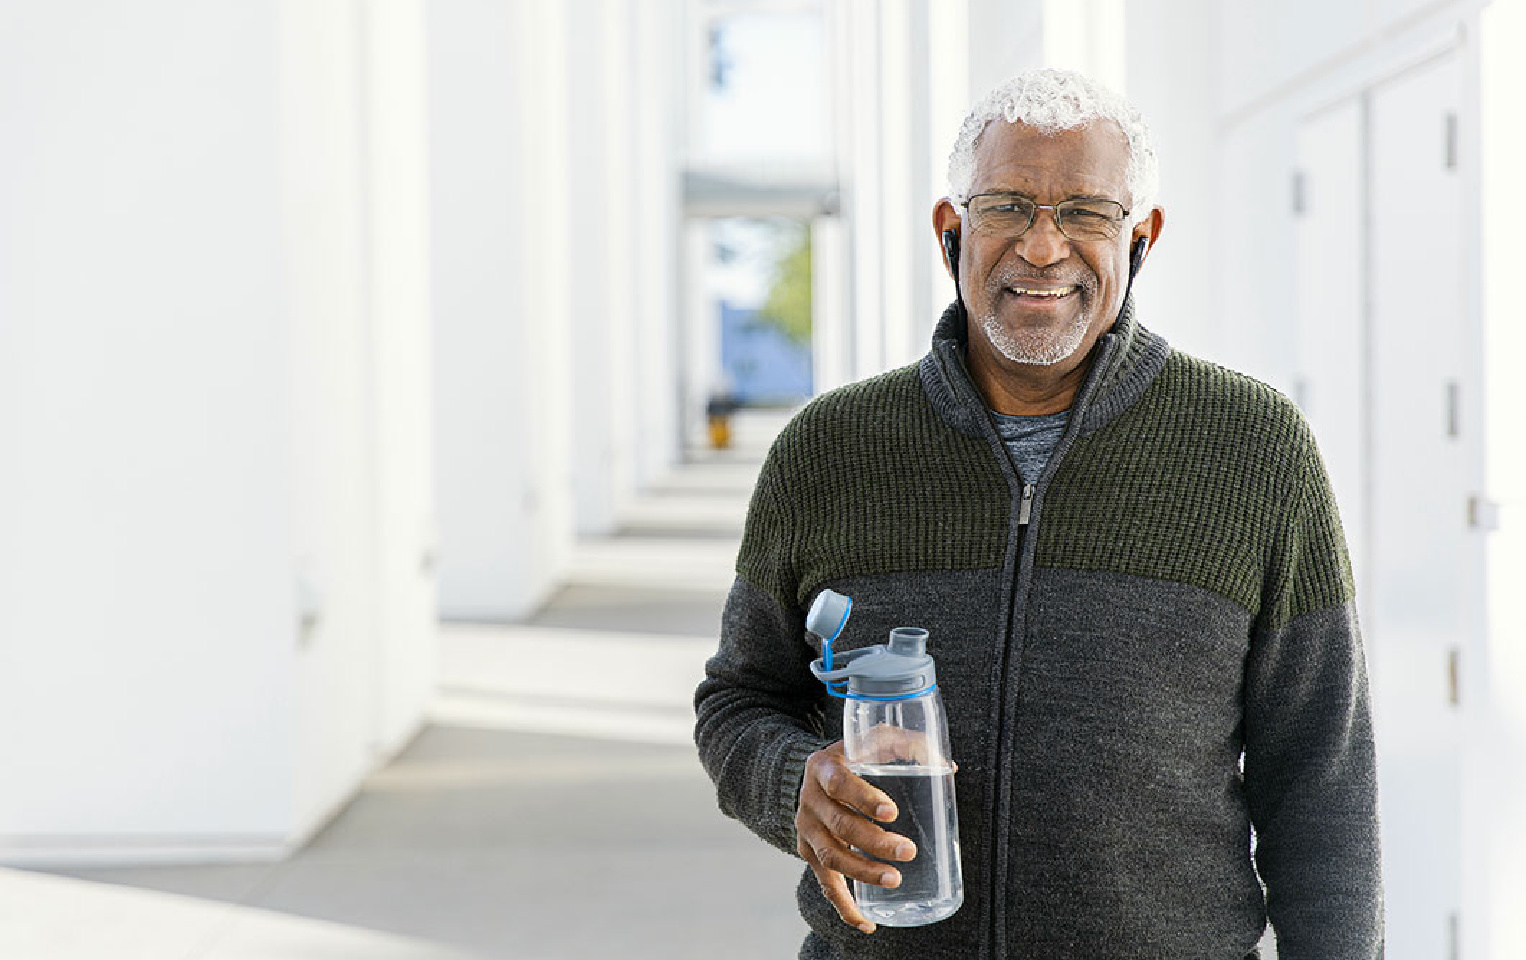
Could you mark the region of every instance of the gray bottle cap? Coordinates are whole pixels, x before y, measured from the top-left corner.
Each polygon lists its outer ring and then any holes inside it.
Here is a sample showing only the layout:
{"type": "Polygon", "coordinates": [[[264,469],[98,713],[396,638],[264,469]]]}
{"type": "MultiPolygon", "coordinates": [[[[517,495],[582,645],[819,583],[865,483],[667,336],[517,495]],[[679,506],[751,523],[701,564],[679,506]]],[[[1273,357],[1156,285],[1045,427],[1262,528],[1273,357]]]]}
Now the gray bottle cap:
{"type": "Polygon", "coordinates": [[[805,626],[808,631],[828,642],[834,641],[842,630],[850,613],[852,601],[846,596],[827,589],[820,592],[813,603],[806,617],[805,626]]]}
{"type": "Polygon", "coordinates": [[[871,647],[869,652],[853,661],[848,670],[849,692],[872,697],[891,697],[912,695],[936,684],[936,673],[933,659],[925,650],[928,632],[918,628],[897,627],[891,630],[888,644],[871,647]]]}

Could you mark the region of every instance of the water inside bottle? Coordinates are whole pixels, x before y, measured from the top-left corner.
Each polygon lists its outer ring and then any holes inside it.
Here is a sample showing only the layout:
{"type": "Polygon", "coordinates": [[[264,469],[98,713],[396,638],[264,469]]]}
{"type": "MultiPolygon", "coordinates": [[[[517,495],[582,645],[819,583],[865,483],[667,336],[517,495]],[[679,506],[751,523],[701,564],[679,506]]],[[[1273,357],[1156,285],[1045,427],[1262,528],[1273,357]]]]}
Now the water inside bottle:
{"type": "Polygon", "coordinates": [[[872,921],[889,926],[912,926],[935,922],[955,912],[963,901],[954,795],[954,774],[950,768],[903,764],[868,764],[854,766],[854,772],[888,795],[898,808],[897,820],[879,824],[891,832],[907,837],[917,846],[917,856],[910,862],[887,861],[901,873],[902,883],[894,889],[855,881],[855,895],[862,911],[872,921]]]}

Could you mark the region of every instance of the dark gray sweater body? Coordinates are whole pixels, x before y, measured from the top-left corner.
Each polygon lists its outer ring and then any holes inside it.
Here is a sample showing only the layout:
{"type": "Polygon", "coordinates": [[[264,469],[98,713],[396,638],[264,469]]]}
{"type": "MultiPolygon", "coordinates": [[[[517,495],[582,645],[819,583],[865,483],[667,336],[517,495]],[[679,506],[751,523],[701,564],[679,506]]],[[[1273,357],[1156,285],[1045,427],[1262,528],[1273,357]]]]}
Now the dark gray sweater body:
{"type": "Polygon", "coordinates": [[[966,893],[960,912],[935,925],[862,934],[842,923],[805,870],[797,896],[810,930],[803,958],[1244,958],[1272,917],[1282,960],[1381,956],[1381,904],[1373,756],[1365,671],[1344,544],[1323,468],[1304,419],[1282,396],[1252,380],[1175,352],[1126,316],[1100,344],[1062,440],[1042,477],[1025,491],[959,358],[958,317],[946,312],[929,354],[920,363],[819,397],[776,440],[754,495],[719,647],[696,694],[696,742],[725,812],[793,855],[793,812],[806,756],[840,737],[840,702],[828,698],[806,667],[820,652],[803,632],[803,611],[823,587],[854,597],[854,615],[838,650],[882,641],[893,625],[929,628],[953,742],[966,893]]]}

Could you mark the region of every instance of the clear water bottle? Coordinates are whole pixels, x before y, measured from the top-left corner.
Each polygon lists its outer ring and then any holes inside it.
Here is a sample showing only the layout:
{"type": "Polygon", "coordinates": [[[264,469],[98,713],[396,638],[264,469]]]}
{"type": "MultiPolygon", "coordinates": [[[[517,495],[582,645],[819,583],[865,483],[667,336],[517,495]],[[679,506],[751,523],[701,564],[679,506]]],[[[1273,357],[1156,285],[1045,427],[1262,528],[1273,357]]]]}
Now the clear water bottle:
{"type": "Polygon", "coordinates": [[[898,808],[897,820],[879,825],[914,842],[917,856],[910,862],[885,861],[899,870],[903,882],[893,889],[854,880],[855,899],[864,915],[875,923],[891,926],[919,926],[939,921],[953,914],[964,902],[954,785],[954,765],[950,759],[946,718],[937,686],[933,659],[926,653],[927,630],[900,626],[890,631],[888,643],[855,650],[834,657],[830,645],[843,632],[851,607],[851,599],[829,590],[819,594],[807,617],[806,628],[822,639],[822,658],[812,663],[811,670],[833,695],[844,699],[843,727],[845,751],[850,770],[887,794],[898,808]]]}

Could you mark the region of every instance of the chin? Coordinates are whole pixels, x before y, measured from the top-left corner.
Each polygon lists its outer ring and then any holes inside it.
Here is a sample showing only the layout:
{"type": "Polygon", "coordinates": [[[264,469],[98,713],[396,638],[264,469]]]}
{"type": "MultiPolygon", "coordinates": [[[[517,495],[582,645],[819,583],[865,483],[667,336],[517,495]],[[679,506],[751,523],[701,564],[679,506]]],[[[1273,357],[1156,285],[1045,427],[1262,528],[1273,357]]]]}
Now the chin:
{"type": "Polygon", "coordinates": [[[979,322],[981,329],[992,348],[1011,362],[1033,366],[1053,366],[1075,356],[1085,341],[1090,326],[1088,317],[1083,313],[1061,327],[1030,328],[1013,331],[997,317],[992,315],[981,318],[979,322]]]}

